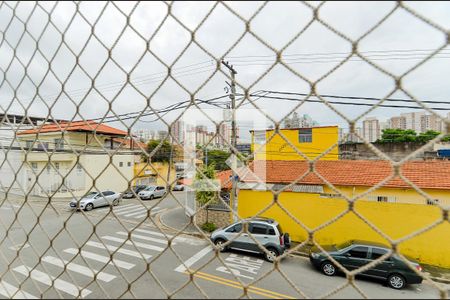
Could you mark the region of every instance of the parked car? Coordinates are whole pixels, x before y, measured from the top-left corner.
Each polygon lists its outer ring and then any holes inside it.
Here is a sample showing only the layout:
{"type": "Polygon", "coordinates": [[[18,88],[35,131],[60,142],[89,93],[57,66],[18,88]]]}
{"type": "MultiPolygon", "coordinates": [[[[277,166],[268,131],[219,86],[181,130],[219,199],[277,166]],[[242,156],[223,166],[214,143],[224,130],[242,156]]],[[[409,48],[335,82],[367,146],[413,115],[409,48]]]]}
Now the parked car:
{"type": "Polygon", "coordinates": [[[154,198],[163,197],[166,193],[166,188],[163,186],[148,186],[148,187],[138,193],[139,198],[140,198],[143,200],[148,199],[153,200],[154,198]]]}
{"type": "Polygon", "coordinates": [[[182,184],[176,184],[173,188],[172,190],[175,191],[183,191],[184,189],[184,185],[182,184]]]}
{"type": "Polygon", "coordinates": [[[211,240],[222,252],[228,249],[234,249],[249,252],[264,254],[266,259],[272,263],[276,257],[283,254],[285,250],[290,247],[290,238],[288,233],[283,233],[283,232],[279,223],[272,219],[261,218],[245,219],[248,224],[248,230],[252,235],[269,253],[269,254],[259,248],[258,244],[252,239],[242,230],[243,226],[243,222],[238,222],[221,229],[216,229],[211,235],[211,240]],[[225,246],[224,244],[232,239],[231,243],[225,246]],[[238,234],[242,231],[241,235],[238,234]]]}
{"type": "MultiPolygon", "coordinates": [[[[381,244],[363,241],[349,241],[340,245],[329,245],[321,246],[326,252],[349,271],[359,268],[388,253],[389,249],[381,244]]],[[[418,284],[422,282],[422,277],[409,268],[396,254],[394,254],[377,265],[364,272],[360,273],[360,275],[386,280],[388,285],[395,289],[401,289],[408,284],[418,284]]],[[[332,276],[338,272],[338,268],[316,247],[313,247],[309,255],[311,263],[318,269],[322,271],[325,275],[332,276]]],[[[409,259],[411,263],[418,271],[422,271],[422,268],[415,260],[409,259]]]]}
{"type": "Polygon", "coordinates": [[[79,202],[79,207],[77,207],[77,200],[73,199],[70,203],[71,208],[83,209],[89,211],[95,208],[103,206],[113,205],[115,206],[119,204],[120,193],[116,193],[109,190],[101,192],[91,192],[85,195],[79,202]]]}
{"type": "Polygon", "coordinates": [[[136,197],[134,196],[139,194],[138,193],[148,187],[146,186],[148,185],[138,185],[134,187],[130,190],[126,191],[123,195],[123,198],[127,198],[127,199],[136,197]],[[134,193],[132,192],[133,190],[134,192],[134,193]]]}

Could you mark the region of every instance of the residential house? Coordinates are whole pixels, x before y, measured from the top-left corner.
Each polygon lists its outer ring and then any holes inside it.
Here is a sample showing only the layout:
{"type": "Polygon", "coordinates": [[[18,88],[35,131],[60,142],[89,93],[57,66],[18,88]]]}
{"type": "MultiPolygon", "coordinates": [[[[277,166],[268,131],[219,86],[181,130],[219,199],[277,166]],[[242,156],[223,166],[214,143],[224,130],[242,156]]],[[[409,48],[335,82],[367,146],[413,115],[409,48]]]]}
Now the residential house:
{"type": "Polygon", "coordinates": [[[313,160],[321,155],[320,160],[337,160],[339,153],[338,145],[339,135],[338,126],[321,126],[323,127],[301,128],[292,128],[280,129],[281,134],[275,134],[275,129],[261,130],[254,130],[250,131],[252,136],[252,142],[251,149],[254,154],[254,160],[302,160],[306,159],[313,160]]]}
{"type": "Polygon", "coordinates": [[[133,181],[136,151],[122,147],[117,148],[117,144],[120,139],[129,139],[128,132],[92,121],[81,121],[69,122],[63,121],[50,124],[45,124],[26,130],[18,132],[17,136],[22,146],[27,151],[22,151],[22,160],[25,166],[25,180],[24,185],[26,190],[33,195],[42,196],[53,195],[57,197],[65,197],[80,196],[94,189],[102,190],[111,189],[117,192],[121,192],[127,189],[129,182],[133,181]]]}
{"type": "MultiPolygon", "coordinates": [[[[411,235],[442,219],[443,211],[438,206],[450,208],[450,161],[412,161],[401,165],[401,174],[421,190],[415,190],[410,183],[397,176],[392,178],[393,168],[388,161],[368,161],[364,160],[338,161],[322,160],[315,163],[313,173],[307,161],[277,160],[269,161],[255,160],[250,169],[253,173],[242,173],[238,187],[238,213],[241,218],[252,217],[268,207],[260,216],[274,218],[280,223],[284,231],[288,232],[293,240],[299,242],[307,240],[310,232],[314,231],[314,240],[321,244],[336,244],[353,239],[361,239],[389,244],[384,237],[371,227],[374,226],[386,235],[395,240],[411,235]],[[272,191],[276,191],[280,194],[276,198],[272,191]],[[373,187],[379,185],[377,189],[368,191],[373,187]],[[328,223],[324,228],[319,227],[328,223]]],[[[402,253],[417,259],[424,263],[450,267],[450,240],[450,224],[444,221],[436,226],[399,244],[399,249],[402,253]],[[433,248],[429,245],[440,245],[433,248]]]]}

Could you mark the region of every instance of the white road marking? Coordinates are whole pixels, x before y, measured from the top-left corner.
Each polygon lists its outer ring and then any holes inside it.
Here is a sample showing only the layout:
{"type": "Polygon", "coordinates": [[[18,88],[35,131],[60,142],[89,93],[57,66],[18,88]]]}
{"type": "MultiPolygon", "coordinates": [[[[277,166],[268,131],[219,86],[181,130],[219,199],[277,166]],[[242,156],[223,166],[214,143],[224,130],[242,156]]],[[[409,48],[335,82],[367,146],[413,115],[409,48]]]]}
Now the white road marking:
{"type": "MultiPolygon", "coordinates": [[[[136,242],[132,242],[128,240],[128,241],[125,242],[125,244],[130,245],[135,245],[138,247],[147,249],[152,250],[159,251],[157,252],[162,252],[165,248],[160,247],[151,245],[144,243],[136,242]]],[[[104,239],[120,243],[122,243],[126,240],[124,239],[118,238],[110,236],[102,236],[102,239],[104,239]]]]}
{"type": "Polygon", "coordinates": [[[114,208],[114,211],[119,210],[121,210],[128,207],[129,208],[132,206],[136,206],[136,204],[129,203],[131,204],[128,204],[117,206],[114,208]]]}
{"type": "Polygon", "coordinates": [[[9,247],[10,250],[16,251],[20,249],[22,247],[22,249],[24,249],[30,247],[29,243],[25,243],[25,244],[20,244],[13,246],[9,247]],[[23,248],[22,246],[23,245],[23,248]]]}
{"type": "Polygon", "coordinates": [[[109,282],[114,279],[116,278],[116,276],[103,272],[98,272],[98,270],[95,270],[88,267],[71,262],[72,263],[68,263],[68,261],[60,259],[55,257],[50,256],[46,256],[42,258],[42,262],[43,261],[48,263],[59,267],[64,268],[64,265],[66,265],[66,268],[71,271],[93,278],[95,273],[96,275],[97,273],[97,279],[105,282],[109,282]]]}
{"type": "Polygon", "coordinates": [[[157,232],[143,229],[138,229],[140,228],[133,230],[135,231],[148,234],[151,235],[160,236],[158,237],[163,237],[165,238],[167,236],[168,238],[172,238],[173,237],[172,235],[165,235],[162,233],[157,232]]]}
{"type": "Polygon", "coordinates": [[[133,212],[129,214],[123,215],[126,217],[128,217],[141,214],[147,215],[147,209],[143,208],[142,209],[136,212],[133,212]]]}
{"type": "MultiPolygon", "coordinates": [[[[164,211],[168,209],[165,208],[160,210],[159,210],[155,212],[153,212],[149,215],[152,216],[156,215],[156,214],[164,211]]],[[[147,215],[147,213],[143,214],[135,216],[135,218],[139,218],[146,217],[147,215]]]]}
{"type": "Polygon", "coordinates": [[[0,294],[10,299],[12,295],[15,295],[11,298],[16,299],[38,299],[38,297],[36,297],[26,292],[18,290],[16,287],[2,280],[1,282],[0,280],[0,294]]]}
{"type": "MultiPolygon", "coordinates": [[[[82,257],[105,263],[109,262],[109,264],[122,268],[129,270],[134,267],[135,267],[135,265],[121,260],[115,259],[113,259],[114,263],[110,261],[110,257],[100,255],[87,251],[81,250],[81,255],[82,257]]],[[[70,249],[65,249],[64,252],[71,254],[79,254],[79,253],[78,249],[72,248],[68,248],[70,249]]]]}
{"type": "Polygon", "coordinates": [[[92,241],[88,241],[86,244],[86,245],[94,247],[101,249],[107,249],[111,251],[114,251],[118,248],[117,252],[120,253],[131,256],[135,257],[140,258],[144,257],[145,259],[149,259],[153,256],[143,253],[142,256],[139,252],[131,250],[124,249],[120,248],[119,250],[118,247],[106,244],[107,245],[104,245],[101,243],[96,242],[92,241]]]}
{"type": "Polygon", "coordinates": [[[44,284],[49,286],[53,285],[54,288],[64,292],[73,296],[78,296],[81,290],[81,297],[84,298],[92,292],[87,289],[81,289],[69,282],[59,279],[37,270],[30,271],[26,266],[22,265],[13,269],[13,270],[26,276],[31,276],[32,280],[38,281],[44,284]]]}
{"type": "Polygon", "coordinates": [[[187,271],[187,268],[191,267],[194,264],[207,254],[210,252],[212,252],[213,248],[210,246],[208,246],[202,250],[184,262],[185,263],[180,265],[174,270],[177,272],[183,273],[187,271]]]}
{"type": "MultiPolygon", "coordinates": [[[[131,233],[131,237],[134,238],[152,242],[159,243],[165,245],[167,244],[167,240],[165,240],[149,237],[133,233],[131,233]]],[[[116,234],[124,236],[128,236],[128,233],[126,232],[118,231],[120,232],[116,232],[116,234]]]]}
{"type": "Polygon", "coordinates": [[[116,215],[122,215],[127,214],[133,212],[138,212],[136,211],[142,212],[144,208],[140,207],[136,207],[138,208],[133,208],[125,210],[119,211],[120,212],[115,212],[116,215]]]}

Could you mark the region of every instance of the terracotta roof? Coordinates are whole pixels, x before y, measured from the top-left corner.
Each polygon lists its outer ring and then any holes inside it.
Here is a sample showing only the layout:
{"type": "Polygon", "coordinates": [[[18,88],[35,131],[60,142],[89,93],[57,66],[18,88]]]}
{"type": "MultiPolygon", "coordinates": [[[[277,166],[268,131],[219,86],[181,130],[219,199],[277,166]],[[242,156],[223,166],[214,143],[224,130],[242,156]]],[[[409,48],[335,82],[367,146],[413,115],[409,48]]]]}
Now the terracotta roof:
{"type": "MultiPolygon", "coordinates": [[[[320,126],[306,127],[302,127],[284,128],[280,128],[280,130],[292,130],[307,129],[324,128],[338,128],[338,126],[336,125],[331,125],[329,126],[320,126]]],[[[270,129],[254,130],[249,130],[249,132],[260,131],[273,131],[276,129],[272,128],[273,129],[268,128],[270,129]]]]}
{"type": "Polygon", "coordinates": [[[75,132],[79,131],[86,132],[92,132],[96,131],[96,133],[110,135],[126,136],[129,134],[125,131],[121,130],[111,127],[107,125],[101,124],[94,121],[75,121],[73,122],[58,122],[59,126],[56,124],[46,124],[38,126],[34,129],[27,130],[19,132],[18,131],[18,135],[34,134],[43,133],[69,131],[75,132]]]}
{"type": "MultiPolygon", "coordinates": [[[[392,167],[388,161],[360,160],[343,160],[339,161],[318,161],[315,165],[315,170],[333,185],[350,186],[374,186],[391,175],[393,171],[392,167]]],[[[265,181],[268,183],[290,183],[298,179],[307,172],[308,174],[297,183],[300,184],[326,184],[316,174],[309,172],[309,164],[305,161],[254,161],[254,165],[250,168],[256,169],[255,173],[258,177],[263,178],[263,172],[258,170],[262,170],[265,163],[265,181]]],[[[409,180],[421,188],[438,189],[450,189],[450,161],[412,161],[404,164],[401,168],[401,173],[409,180]]],[[[383,186],[387,187],[410,188],[412,187],[398,176],[385,183],[383,186]]],[[[256,178],[252,175],[247,174],[239,179],[244,182],[255,182],[256,178]]]]}
{"type": "Polygon", "coordinates": [[[232,185],[232,182],[230,177],[232,176],[232,170],[227,170],[216,173],[216,177],[219,181],[220,180],[222,190],[223,189],[231,189],[232,185]]]}
{"type": "Polygon", "coordinates": [[[132,149],[146,149],[147,145],[148,144],[139,141],[128,139],[119,138],[115,138],[114,141],[115,142],[121,143],[123,148],[130,148],[131,144],[131,140],[133,145],[132,149]]]}

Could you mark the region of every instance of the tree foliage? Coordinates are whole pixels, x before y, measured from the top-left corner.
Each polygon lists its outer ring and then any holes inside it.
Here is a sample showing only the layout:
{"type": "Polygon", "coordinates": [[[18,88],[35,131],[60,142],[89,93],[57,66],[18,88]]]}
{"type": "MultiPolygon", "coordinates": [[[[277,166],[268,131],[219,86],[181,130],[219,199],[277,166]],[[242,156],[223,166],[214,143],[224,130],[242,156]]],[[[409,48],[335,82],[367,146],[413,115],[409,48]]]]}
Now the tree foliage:
{"type": "MultiPolygon", "coordinates": [[[[440,133],[440,132],[429,130],[423,133],[417,134],[414,130],[392,129],[383,129],[381,139],[377,140],[377,143],[399,143],[406,142],[421,143],[425,143],[437,137],[440,133]]],[[[441,140],[445,142],[450,140],[450,136],[448,135],[441,140]]]]}
{"type": "MultiPolygon", "coordinates": [[[[171,158],[177,157],[179,150],[173,145],[166,140],[162,142],[163,141],[157,140],[150,140],[147,145],[147,152],[151,155],[150,157],[151,162],[169,162],[171,157],[173,157],[171,158]],[[153,151],[157,148],[158,148],[155,153],[152,155],[153,151]]],[[[144,162],[147,162],[148,157],[146,154],[142,154],[142,158],[144,162]]]]}
{"type": "Polygon", "coordinates": [[[206,204],[212,204],[216,202],[218,198],[218,192],[215,188],[214,184],[215,174],[215,167],[213,163],[209,165],[203,165],[200,169],[196,174],[193,185],[196,190],[196,201],[202,206],[206,204]]]}

